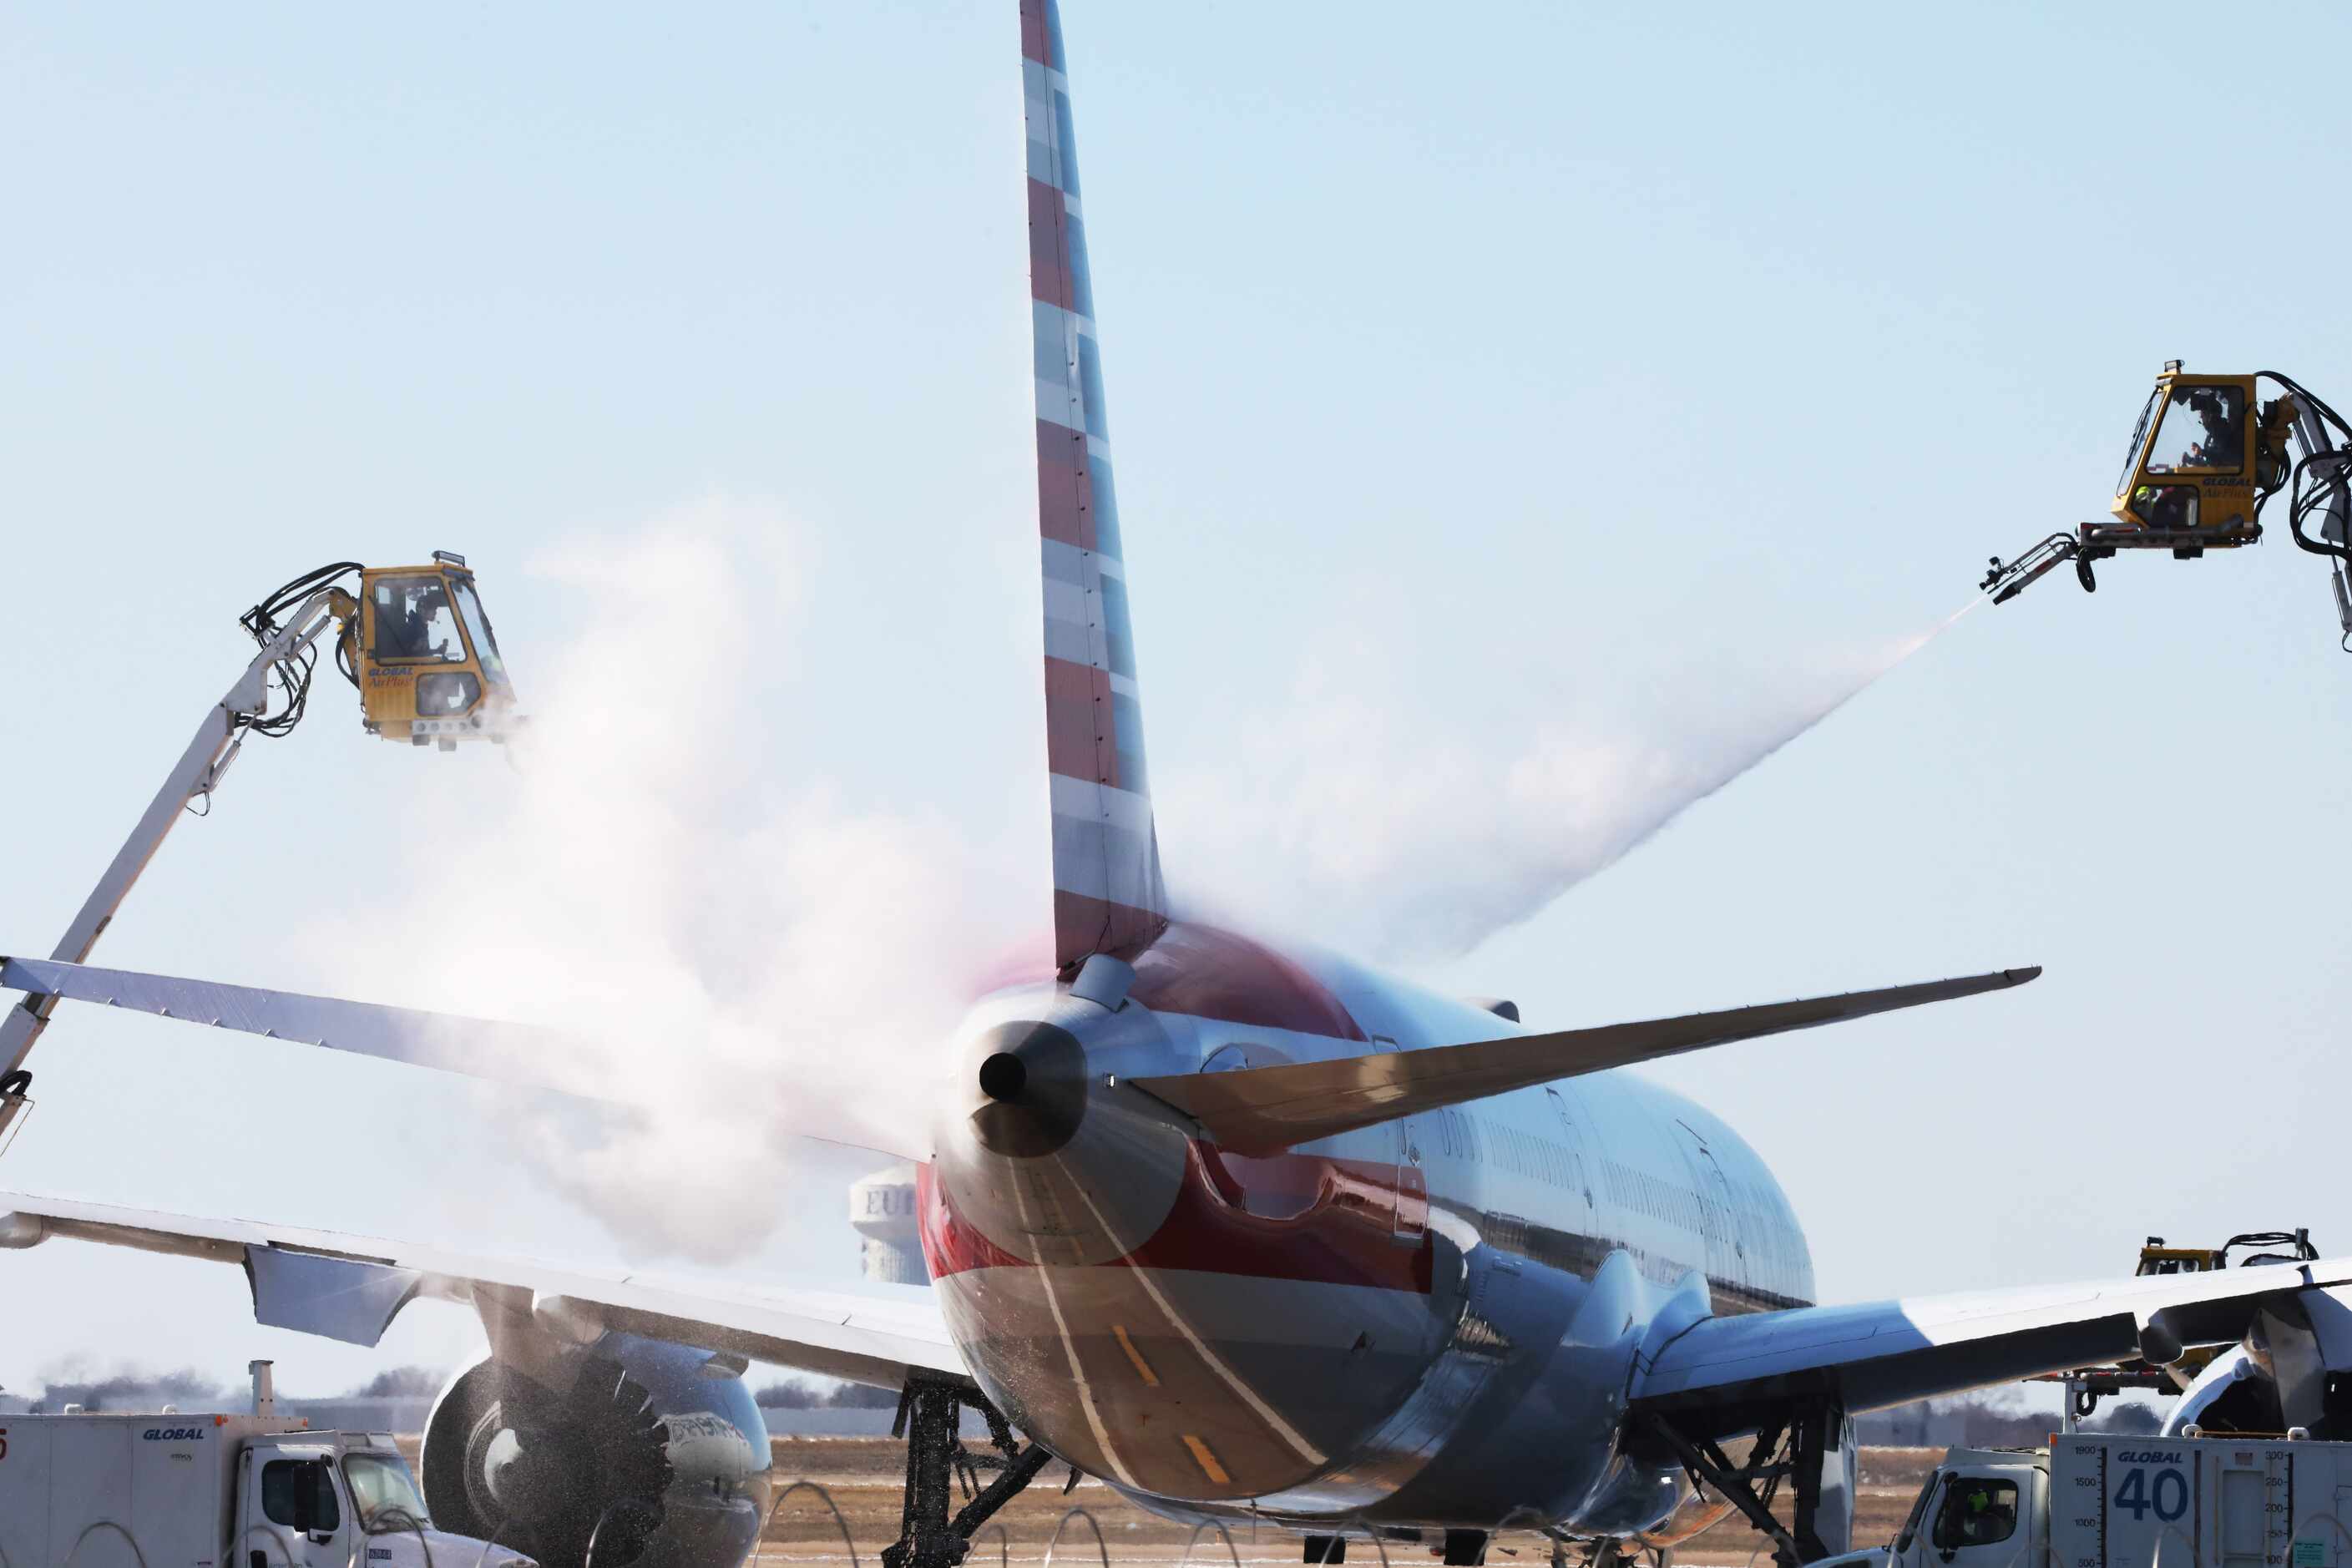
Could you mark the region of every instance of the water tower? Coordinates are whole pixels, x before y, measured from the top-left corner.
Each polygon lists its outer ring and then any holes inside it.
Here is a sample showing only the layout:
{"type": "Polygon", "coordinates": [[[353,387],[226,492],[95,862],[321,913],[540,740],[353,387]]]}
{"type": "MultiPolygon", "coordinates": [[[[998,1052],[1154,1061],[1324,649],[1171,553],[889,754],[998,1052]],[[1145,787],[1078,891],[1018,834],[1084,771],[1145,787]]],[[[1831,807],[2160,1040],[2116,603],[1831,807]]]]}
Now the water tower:
{"type": "Polygon", "coordinates": [[[921,1285],[929,1280],[919,1243],[915,1166],[904,1162],[872,1173],[849,1187],[849,1221],[862,1237],[862,1268],[866,1278],[882,1282],[921,1285]]]}

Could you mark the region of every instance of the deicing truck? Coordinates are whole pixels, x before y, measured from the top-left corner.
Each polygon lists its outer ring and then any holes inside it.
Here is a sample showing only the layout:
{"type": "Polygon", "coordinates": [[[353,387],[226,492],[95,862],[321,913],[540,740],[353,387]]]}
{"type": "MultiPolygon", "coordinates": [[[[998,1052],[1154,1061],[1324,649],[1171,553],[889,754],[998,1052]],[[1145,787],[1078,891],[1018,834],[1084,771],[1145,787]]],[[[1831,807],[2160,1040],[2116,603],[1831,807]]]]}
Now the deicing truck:
{"type": "Polygon", "coordinates": [[[1825,1560],[1821,1568],[2352,1568],[2352,1443],[2234,1435],[2168,1436],[2079,1434],[2063,1436],[2043,1449],[1951,1449],[1923,1488],[1895,1542],[1825,1560]]]}
{"type": "Polygon", "coordinates": [[[319,1432],[274,1413],[266,1363],[256,1363],[257,1415],[101,1413],[0,1416],[0,1563],[10,1568],[536,1568],[530,1559],[509,1549],[432,1529],[412,1474],[389,1435],[319,1432]]]}

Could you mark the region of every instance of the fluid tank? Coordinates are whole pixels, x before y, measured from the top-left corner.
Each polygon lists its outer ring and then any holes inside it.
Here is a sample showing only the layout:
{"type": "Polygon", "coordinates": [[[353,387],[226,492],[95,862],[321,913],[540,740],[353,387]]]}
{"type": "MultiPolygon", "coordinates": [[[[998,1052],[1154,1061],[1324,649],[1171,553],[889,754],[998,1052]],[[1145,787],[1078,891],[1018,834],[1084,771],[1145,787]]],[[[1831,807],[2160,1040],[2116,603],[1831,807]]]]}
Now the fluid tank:
{"type": "Polygon", "coordinates": [[[901,1163],[874,1173],[853,1184],[848,1192],[850,1223],[862,1237],[862,1269],[866,1278],[882,1282],[921,1285],[929,1282],[918,1236],[915,1166],[910,1163],[901,1163]]]}

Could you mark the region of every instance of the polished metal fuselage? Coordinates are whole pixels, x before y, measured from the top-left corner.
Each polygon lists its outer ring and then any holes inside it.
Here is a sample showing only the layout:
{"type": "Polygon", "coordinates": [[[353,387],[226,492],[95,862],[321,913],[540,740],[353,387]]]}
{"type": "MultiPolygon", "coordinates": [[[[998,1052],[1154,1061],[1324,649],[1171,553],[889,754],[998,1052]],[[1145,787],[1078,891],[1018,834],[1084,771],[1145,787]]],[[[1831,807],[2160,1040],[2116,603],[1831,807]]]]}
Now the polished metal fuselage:
{"type": "Polygon", "coordinates": [[[1486,1010],[1329,958],[1276,955],[1253,942],[1181,927],[1115,1014],[1050,984],[1013,987],[982,999],[968,1022],[955,1098],[941,1113],[921,1201],[924,1242],[950,1327],[983,1388],[1054,1451],[1160,1510],[1205,1519],[1246,1515],[1302,1524],[1481,1528],[1542,1522],[1585,1533],[1678,1538],[1727,1506],[1694,1500],[1679,1469],[1628,1457],[1620,1428],[1638,1359],[1702,1315],[1810,1304],[1812,1268],[1791,1208],[1759,1157],[1717,1119],[1679,1096],[1622,1072],[1591,1075],[1344,1134],[1261,1160],[1228,1156],[1127,1079],[1423,1048],[1528,1031],[1486,1010]],[[1036,1115],[1010,1119],[974,1085],[978,1062],[1020,1040],[1046,1079],[1036,1115]]]}

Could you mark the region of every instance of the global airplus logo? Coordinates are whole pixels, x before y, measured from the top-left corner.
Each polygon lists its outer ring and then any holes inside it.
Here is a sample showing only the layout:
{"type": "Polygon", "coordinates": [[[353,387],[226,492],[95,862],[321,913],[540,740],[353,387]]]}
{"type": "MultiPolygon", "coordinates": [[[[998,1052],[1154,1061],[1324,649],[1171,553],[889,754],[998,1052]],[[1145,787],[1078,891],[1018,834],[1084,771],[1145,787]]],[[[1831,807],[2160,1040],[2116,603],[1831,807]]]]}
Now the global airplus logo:
{"type": "Polygon", "coordinates": [[[199,1440],[205,1435],[203,1427],[155,1427],[146,1429],[142,1435],[143,1440],[151,1442],[168,1442],[199,1440]]]}

